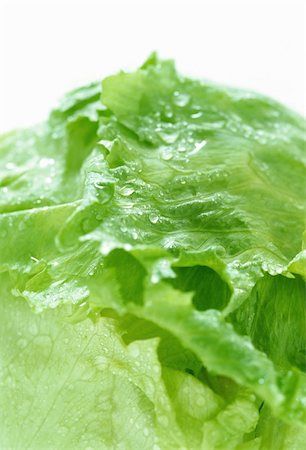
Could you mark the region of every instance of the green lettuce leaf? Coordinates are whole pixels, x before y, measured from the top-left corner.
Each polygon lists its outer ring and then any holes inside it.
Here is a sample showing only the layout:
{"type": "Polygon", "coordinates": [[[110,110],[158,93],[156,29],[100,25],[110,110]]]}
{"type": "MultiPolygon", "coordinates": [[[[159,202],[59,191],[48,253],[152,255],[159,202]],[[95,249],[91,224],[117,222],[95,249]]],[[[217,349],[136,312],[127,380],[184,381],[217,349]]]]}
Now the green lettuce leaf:
{"type": "Polygon", "coordinates": [[[253,93],[181,77],[171,61],[160,61],[154,54],[134,73],[121,72],[100,82],[77,89],[65,97],[46,122],[29,130],[17,130],[0,137],[0,362],[0,447],[12,449],[88,449],[303,450],[306,437],[306,377],[305,244],[303,240],[306,186],[305,119],[272,100],[253,93]]]}

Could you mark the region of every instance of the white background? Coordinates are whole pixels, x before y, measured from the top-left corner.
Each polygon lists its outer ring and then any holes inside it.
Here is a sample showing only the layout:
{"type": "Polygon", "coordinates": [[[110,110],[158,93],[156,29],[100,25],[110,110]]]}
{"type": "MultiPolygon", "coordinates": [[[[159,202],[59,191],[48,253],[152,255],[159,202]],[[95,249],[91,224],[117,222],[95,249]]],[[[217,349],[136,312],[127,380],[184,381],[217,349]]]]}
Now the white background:
{"type": "Polygon", "coordinates": [[[132,70],[142,63],[154,49],[163,57],[176,59],[178,67],[183,73],[229,85],[245,87],[272,96],[305,115],[305,85],[306,81],[305,54],[305,10],[303,1],[244,0],[202,1],[187,0],[139,1],[64,0],[58,1],[0,0],[0,131],[33,124],[45,118],[60,96],[68,90],[88,82],[99,79],[121,69],[132,70]]]}

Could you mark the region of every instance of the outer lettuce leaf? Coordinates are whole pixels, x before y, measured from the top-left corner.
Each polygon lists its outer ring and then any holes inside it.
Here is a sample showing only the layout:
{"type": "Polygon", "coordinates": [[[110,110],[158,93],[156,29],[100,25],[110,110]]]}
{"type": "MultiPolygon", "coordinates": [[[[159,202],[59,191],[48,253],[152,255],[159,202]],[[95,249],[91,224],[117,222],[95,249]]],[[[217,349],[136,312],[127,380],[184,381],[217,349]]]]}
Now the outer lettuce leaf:
{"type": "Polygon", "coordinates": [[[68,94],[46,123],[29,130],[12,132],[0,138],[0,272],[9,272],[1,277],[1,400],[3,417],[0,427],[0,446],[7,448],[44,448],[221,449],[302,449],[305,435],[306,407],[305,346],[305,259],[302,244],[305,209],[305,120],[277,103],[253,93],[213,85],[180,77],[170,61],[160,61],[154,55],[133,74],[120,73],[103,81],[102,92],[98,82],[68,94]],[[10,293],[23,298],[14,301],[10,293]]]}
{"type": "MultiPolygon", "coordinates": [[[[6,289],[7,284],[2,276],[1,310],[1,448],[29,448],[33,449],[50,448],[135,448],[152,449],[160,440],[169,448],[183,448],[184,437],[176,422],[174,410],[161,377],[161,367],[156,354],[157,340],[136,341],[126,346],[122,340],[119,326],[116,320],[100,318],[95,325],[89,320],[73,325],[62,320],[68,315],[66,310],[49,311],[39,315],[32,314],[26,302],[8,297],[6,289]]],[[[204,404],[208,402],[206,414],[194,411],[194,418],[201,425],[204,419],[212,417],[222,403],[210,390],[195,380],[187,381],[192,376],[181,374],[182,383],[194,385],[198,400],[204,404]]],[[[178,377],[173,370],[173,380],[178,377]]]]}
{"type": "MultiPolygon", "coordinates": [[[[288,369],[288,363],[279,364],[280,371],[277,371],[272,362],[264,353],[257,350],[248,337],[238,335],[232,326],[223,319],[221,312],[214,310],[203,312],[196,311],[191,304],[191,294],[183,294],[164,284],[160,283],[147,287],[144,300],[144,306],[128,303],[126,308],[138,317],[142,317],[155,323],[160,327],[169,331],[181,341],[183,346],[194,352],[203,363],[208,370],[215,374],[225,376],[239,384],[248,387],[266,401],[276,416],[281,416],[284,420],[289,421],[299,419],[303,424],[306,419],[305,401],[306,397],[306,376],[297,370],[284,372],[284,368],[288,369]]],[[[109,287],[114,295],[102,293],[103,300],[117,298],[117,302],[121,300],[121,305],[125,303],[121,295],[119,285],[115,290],[114,285],[109,287]]],[[[103,276],[96,285],[97,290],[110,278],[116,278],[115,274],[110,275],[105,269],[103,276]]],[[[288,351],[288,356],[294,352],[289,352],[287,341],[278,349],[278,353],[288,351]]],[[[300,346],[295,353],[296,357],[302,358],[300,346]]],[[[269,335],[267,339],[267,352],[269,349],[269,335]]],[[[281,329],[278,333],[279,338],[284,329],[281,329]]],[[[107,306],[115,307],[111,302],[107,306]]],[[[271,325],[277,327],[277,321],[271,325]]]]}
{"type": "Polygon", "coordinates": [[[107,159],[115,172],[123,167],[131,172],[124,184],[135,191],[125,202],[119,201],[123,209],[132,204],[135,213],[121,215],[127,230],[140,229],[138,240],[147,244],[158,239],[162,245],[180,251],[180,265],[193,265],[196,258],[204,258],[207,251],[214,252],[226,265],[216,268],[221,277],[227,281],[233,292],[228,311],[233,310],[245,298],[265,270],[271,274],[284,273],[289,262],[300,251],[305,211],[305,156],[302,152],[306,126],[302,120],[270,100],[250,94],[208,85],[178,77],[171,64],[152,61],[135,74],[121,74],[104,80],[102,100],[114,113],[116,118],[100,128],[101,135],[113,140],[107,159]],[[144,221],[150,222],[150,213],[154,223],[150,228],[144,221]],[[143,213],[140,218],[137,214],[138,209],[143,213]],[[287,151],[289,139],[291,151],[287,151]]]}

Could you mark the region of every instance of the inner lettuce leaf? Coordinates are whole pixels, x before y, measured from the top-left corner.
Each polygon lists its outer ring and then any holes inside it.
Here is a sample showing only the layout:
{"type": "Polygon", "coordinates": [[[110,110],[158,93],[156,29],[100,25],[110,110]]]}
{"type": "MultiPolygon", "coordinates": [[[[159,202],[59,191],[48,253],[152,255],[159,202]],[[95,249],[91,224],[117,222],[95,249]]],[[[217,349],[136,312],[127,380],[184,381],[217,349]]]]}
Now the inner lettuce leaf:
{"type": "Polygon", "coordinates": [[[214,450],[303,450],[306,439],[306,301],[305,222],[306,173],[305,120],[271,99],[252,93],[183,77],[177,73],[172,61],[160,61],[154,53],[137,72],[118,74],[68,93],[47,121],[29,130],[16,130],[0,137],[0,449],[48,449],[214,450]]]}

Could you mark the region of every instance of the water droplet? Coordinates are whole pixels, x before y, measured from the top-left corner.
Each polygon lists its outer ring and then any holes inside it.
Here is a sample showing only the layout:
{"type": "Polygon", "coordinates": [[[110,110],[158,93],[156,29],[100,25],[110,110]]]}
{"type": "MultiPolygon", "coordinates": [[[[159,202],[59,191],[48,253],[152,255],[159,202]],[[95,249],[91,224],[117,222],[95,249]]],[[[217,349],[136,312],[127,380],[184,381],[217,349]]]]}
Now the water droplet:
{"type": "Polygon", "coordinates": [[[97,189],[96,196],[99,202],[99,203],[103,204],[109,202],[111,199],[113,195],[113,186],[112,184],[96,181],[93,186],[97,189]]]}
{"type": "Polygon", "coordinates": [[[106,359],[108,358],[104,356],[100,356],[96,358],[96,362],[100,369],[104,369],[108,367],[109,363],[108,359],[106,359]]]}
{"type": "Polygon", "coordinates": [[[218,121],[220,122],[206,122],[206,123],[202,125],[206,130],[213,130],[220,129],[224,127],[224,122],[222,121],[218,121]]]}
{"type": "Polygon", "coordinates": [[[34,263],[38,263],[39,261],[36,257],[32,256],[30,256],[30,258],[34,263]]]}
{"type": "Polygon", "coordinates": [[[153,284],[157,284],[159,282],[160,278],[158,274],[152,274],[151,279],[151,283],[153,284]]]}
{"type": "Polygon", "coordinates": [[[184,107],[185,106],[189,103],[190,99],[190,95],[188,94],[181,93],[177,91],[175,91],[173,100],[174,104],[180,107],[184,107]]]}
{"type": "Polygon", "coordinates": [[[125,186],[119,189],[120,196],[121,195],[127,197],[133,194],[135,191],[133,187],[126,185],[128,186],[125,186]]]}
{"type": "Polygon", "coordinates": [[[104,188],[108,185],[102,182],[96,181],[94,184],[95,188],[99,190],[102,189],[106,189],[104,188]]]}
{"type": "Polygon", "coordinates": [[[147,427],[146,426],[143,430],[143,432],[144,436],[148,436],[149,435],[149,431],[147,427]]]}
{"type": "Polygon", "coordinates": [[[198,112],[191,114],[191,118],[196,119],[201,117],[202,116],[202,112],[198,111],[200,112],[198,112]]]}
{"type": "Polygon", "coordinates": [[[47,184],[51,184],[53,180],[52,181],[52,177],[46,177],[45,180],[46,185],[47,184]]]}
{"type": "Polygon", "coordinates": [[[59,130],[55,130],[57,131],[52,132],[52,137],[53,139],[57,139],[61,137],[61,132],[59,130]]]}
{"type": "Polygon", "coordinates": [[[152,224],[156,224],[159,220],[159,216],[157,214],[153,213],[152,213],[149,215],[149,219],[152,224]]]}
{"type": "Polygon", "coordinates": [[[175,142],[178,138],[179,135],[178,132],[169,130],[164,130],[158,132],[159,137],[163,140],[163,142],[167,144],[171,144],[175,142]]]}
{"type": "Polygon", "coordinates": [[[43,158],[39,160],[39,167],[44,168],[48,167],[49,166],[54,165],[55,162],[54,159],[50,158],[43,158]]]}
{"type": "Polygon", "coordinates": [[[166,121],[171,121],[172,118],[173,120],[173,112],[170,106],[171,105],[166,105],[163,112],[162,113],[162,119],[164,119],[166,121]]]}
{"type": "Polygon", "coordinates": [[[132,234],[132,238],[135,240],[137,240],[138,236],[138,233],[135,231],[133,231],[132,234]]]}
{"type": "Polygon", "coordinates": [[[166,149],[162,149],[162,150],[160,154],[161,158],[166,161],[171,160],[173,158],[173,154],[171,150],[172,149],[167,148],[166,149]]]}
{"type": "Polygon", "coordinates": [[[189,155],[193,155],[197,153],[202,149],[203,149],[207,142],[206,140],[202,140],[201,142],[195,144],[195,146],[194,150],[189,153],[189,155]]]}
{"type": "Polygon", "coordinates": [[[130,352],[131,356],[135,358],[139,357],[140,353],[140,351],[138,347],[134,345],[135,346],[131,346],[130,348],[130,352]]]}
{"type": "Polygon", "coordinates": [[[84,233],[86,233],[90,231],[92,227],[92,223],[91,223],[90,219],[87,218],[83,220],[81,224],[82,229],[84,233]]]}
{"type": "Polygon", "coordinates": [[[264,378],[259,378],[258,383],[258,384],[263,385],[265,382],[264,378]]]}
{"type": "Polygon", "coordinates": [[[8,188],[7,187],[3,187],[2,191],[3,193],[7,193],[8,192],[8,188]]]}
{"type": "Polygon", "coordinates": [[[107,150],[111,151],[111,149],[113,145],[113,141],[107,140],[101,140],[97,142],[99,143],[97,144],[99,144],[105,147],[107,150]]]}
{"type": "Polygon", "coordinates": [[[163,241],[163,247],[165,247],[167,249],[174,249],[176,246],[175,241],[176,240],[171,237],[167,238],[166,237],[163,241]]]}

